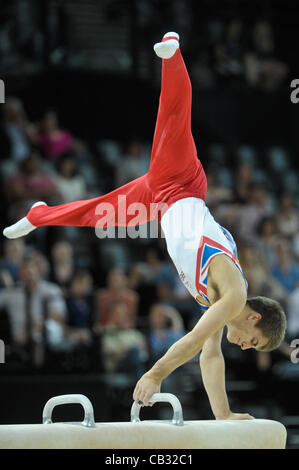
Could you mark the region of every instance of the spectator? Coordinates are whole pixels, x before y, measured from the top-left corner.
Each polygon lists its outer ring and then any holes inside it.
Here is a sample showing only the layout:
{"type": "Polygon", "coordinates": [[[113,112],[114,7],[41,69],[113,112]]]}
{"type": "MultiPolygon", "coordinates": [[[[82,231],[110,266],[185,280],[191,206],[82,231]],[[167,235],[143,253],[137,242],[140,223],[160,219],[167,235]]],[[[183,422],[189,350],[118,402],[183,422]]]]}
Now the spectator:
{"type": "Polygon", "coordinates": [[[276,217],[276,221],[279,232],[283,237],[293,238],[299,230],[299,217],[298,212],[295,207],[295,203],[294,196],[288,193],[284,193],[280,198],[279,203],[279,209],[278,213],[276,217]]]}
{"type": "Polygon", "coordinates": [[[127,306],[126,313],[128,316],[128,324],[132,326],[134,325],[138,307],[139,297],[136,292],[128,287],[128,279],[123,270],[119,268],[115,268],[109,271],[107,279],[107,287],[99,290],[97,297],[97,327],[101,328],[108,325],[112,319],[112,306],[117,301],[122,302],[127,306]]]}
{"type": "Polygon", "coordinates": [[[141,143],[134,141],[128,146],[127,153],[123,158],[120,164],[116,168],[115,182],[115,186],[118,187],[127,183],[130,181],[143,175],[148,171],[150,157],[145,151],[141,143]]]}
{"type": "Polygon", "coordinates": [[[32,201],[42,200],[46,199],[48,201],[52,199],[57,193],[56,187],[53,179],[43,171],[40,158],[36,152],[32,152],[28,157],[21,162],[19,172],[13,175],[7,180],[6,189],[7,198],[10,203],[20,201],[27,202],[28,204],[32,201]]]}
{"type": "Polygon", "coordinates": [[[287,65],[278,59],[276,55],[274,36],[271,25],[267,21],[259,20],[254,26],[252,32],[252,43],[250,49],[245,56],[245,74],[248,85],[262,90],[268,92],[272,92],[278,89],[285,79],[288,73],[288,69],[287,65]]]}
{"type": "Polygon", "coordinates": [[[147,326],[148,322],[147,314],[152,304],[158,300],[157,291],[156,279],[163,266],[166,262],[162,260],[162,251],[155,245],[147,247],[144,259],[133,264],[129,272],[128,285],[138,293],[139,297],[139,312],[137,322],[138,328],[143,328],[147,326]]]}
{"type": "Polygon", "coordinates": [[[158,252],[155,248],[150,248],[146,251],[145,260],[135,263],[130,271],[129,278],[129,284],[132,289],[138,288],[140,284],[154,284],[155,280],[163,265],[163,262],[160,260],[158,252]]]}
{"type": "Polygon", "coordinates": [[[83,177],[79,175],[77,166],[75,156],[69,153],[61,156],[57,159],[56,164],[57,173],[54,177],[55,184],[59,193],[60,203],[66,203],[87,198],[87,192],[85,182],[83,177]]]}
{"type": "Polygon", "coordinates": [[[152,363],[154,363],[163,355],[164,355],[171,345],[185,335],[183,320],[177,310],[169,306],[162,304],[154,304],[151,308],[149,314],[149,329],[148,340],[150,351],[150,358],[152,363]]]}
{"type": "Polygon", "coordinates": [[[41,279],[47,280],[49,279],[50,271],[50,263],[47,256],[40,251],[38,250],[34,247],[30,247],[28,251],[31,260],[33,260],[36,264],[39,270],[40,275],[41,279]]]}
{"type": "Polygon", "coordinates": [[[234,202],[240,204],[246,204],[250,195],[250,187],[252,182],[253,176],[253,168],[251,164],[247,163],[243,163],[238,166],[237,171],[235,176],[234,193],[234,202]]]}
{"type": "Polygon", "coordinates": [[[288,240],[281,240],[277,246],[277,259],[276,263],[272,267],[271,271],[273,277],[290,293],[294,291],[299,281],[299,267],[298,263],[293,262],[291,254],[290,246],[288,240]]]}
{"type": "MultiPolygon", "coordinates": [[[[246,162],[239,165],[235,174],[234,184],[232,188],[230,200],[223,200],[214,205],[213,213],[216,219],[224,226],[228,228],[237,235],[239,231],[239,223],[240,215],[243,210],[243,206],[247,204],[250,196],[250,191],[253,186],[252,176],[253,172],[253,166],[246,162]]],[[[209,186],[208,188],[207,197],[209,194],[209,186]]]]}
{"type": "Polygon", "coordinates": [[[238,220],[236,226],[237,235],[242,238],[249,241],[255,238],[258,225],[262,218],[266,216],[270,215],[271,211],[267,193],[265,189],[262,185],[256,183],[252,183],[250,187],[249,194],[248,202],[244,205],[240,211],[238,220]]]}
{"type": "Polygon", "coordinates": [[[223,41],[215,46],[214,53],[214,66],[216,73],[222,77],[237,78],[243,77],[244,71],[244,29],[243,22],[238,18],[236,18],[231,20],[226,29],[223,41]]]}
{"type": "Polygon", "coordinates": [[[208,190],[206,196],[206,202],[211,211],[212,210],[217,207],[221,204],[230,203],[232,200],[232,192],[230,189],[223,186],[219,184],[218,177],[218,172],[222,170],[216,165],[210,165],[207,170],[206,174],[208,183],[208,190]]]}
{"type": "Polygon", "coordinates": [[[178,276],[173,264],[168,263],[164,263],[156,278],[157,291],[158,299],[163,302],[175,308],[187,318],[188,317],[197,316],[200,311],[199,307],[183,284],[178,276]]]}
{"type": "Polygon", "coordinates": [[[18,346],[23,348],[24,355],[28,354],[30,363],[39,366],[43,365],[44,357],[44,349],[46,345],[51,349],[57,349],[63,344],[64,338],[64,326],[66,310],[65,302],[62,296],[60,289],[54,284],[40,279],[39,269],[34,261],[27,259],[23,263],[20,269],[20,283],[10,289],[0,291],[0,310],[5,310],[8,316],[11,330],[12,346],[18,346]]]}
{"type": "Polygon", "coordinates": [[[242,248],[240,255],[241,263],[244,275],[248,283],[248,296],[256,296],[260,295],[272,298],[278,301],[283,302],[286,297],[287,293],[283,286],[280,285],[271,275],[269,268],[262,259],[260,253],[255,246],[247,245],[242,248]]]}
{"type": "Polygon", "coordinates": [[[298,313],[299,309],[299,280],[294,291],[289,295],[287,305],[287,333],[288,339],[293,340],[291,339],[299,338],[299,317],[298,313]]]}
{"type": "Polygon", "coordinates": [[[125,302],[117,300],[111,307],[111,319],[109,325],[105,326],[102,333],[102,350],[104,367],[107,372],[122,373],[132,373],[138,376],[142,375],[145,371],[145,366],[147,358],[147,349],[146,340],[140,331],[133,327],[128,314],[128,308],[125,302]]]}
{"type": "Polygon", "coordinates": [[[83,343],[88,345],[91,341],[91,330],[93,318],[93,280],[90,274],[86,271],[78,271],[73,277],[68,295],[66,299],[66,302],[68,314],[68,319],[67,323],[68,327],[68,339],[73,344],[83,343]]]}
{"type": "Polygon", "coordinates": [[[53,110],[48,110],[44,115],[41,125],[37,140],[37,144],[42,152],[45,158],[51,161],[55,161],[59,156],[73,149],[74,144],[74,140],[71,134],[67,130],[59,128],[58,118],[56,112],[53,110]]]}
{"type": "Polygon", "coordinates": [[[4,240],[3,247],[3,251],[4,251],[2,259],[0,261],[0,271],[4,270],[9,272],[14,282],[17,280],[19,272],[20,267],[22,263],[26,251],[26,247],[23,237],[18,239],[4,240]]]}
{"type": "MultiPolygon", "coordinates": [[[[2,158],[4,157],[7,162],[12,162],[17,164],[27,157],[30,152],[30,149],[35,140],[36,131],[35,127],[28,119],[22,103],[17,97],[8,97],[3,107],[3,123],[0,129],[0,137],[2,158]]],[[[12,168],[15,169],[15,168],[12,164],[12,168]]]]}
{"type": "Polygon", "coordinates": [[[268,266],[275,264],[276,256],[276,248],[278,241],[278,235],[276,222],[275,217],[264,217],[260,222],[257,228],[257,245],[268,266]]]}
{"type": "Polygon", "coordinates": [[[65,240],[66,241],[61,240],[56,242],[53,246],[51,252],[51,264],[50,277],[51,281],[59,285],[59,286],[66,295],[69,288],[75,272],[76,266],[74,256],[74,252],[72,244],[65,240]]]}
{"type": "Polygon", "coordinates": [[[11,288],[14,284],[15,283],[13,278],[11,274],[8,270],[4,269],[1,269],[0,272],[0,290],[2,289],[6,289],[11,288]]]}
{"type": "Polygon", "coordinates": [[[292,248],[295,258],[296,262],[299,263],[299,231],[294,237],[293,243],[292,244],[292,248]]]}

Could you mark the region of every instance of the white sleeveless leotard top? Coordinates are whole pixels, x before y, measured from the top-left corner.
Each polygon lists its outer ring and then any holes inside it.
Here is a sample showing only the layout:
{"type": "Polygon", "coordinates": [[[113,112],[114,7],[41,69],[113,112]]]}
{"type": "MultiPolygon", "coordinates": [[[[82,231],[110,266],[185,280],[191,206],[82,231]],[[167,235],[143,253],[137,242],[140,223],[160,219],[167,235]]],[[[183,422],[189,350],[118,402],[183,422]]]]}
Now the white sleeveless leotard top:
{"type": "Polygon", "coordinates": [[[175,202],[166,212],[162,217],[161,224],[166,241],[168,252],[179,274],[181,280],[192,295],[203,309],[208,309],[209,307],[200,303],[196,298],[199,295],[203,298],[210,304],[207,292],[207,280],[209,267],[212,259],[219,254],[225,254],[231,258],[243,276],[247,289],[247,282],[242,271],[242,269],[237,257],[237,249],[233,238],[229,231],[217,223],[211,214],[204,201],[198,198],[185,198],[175,202]]]}

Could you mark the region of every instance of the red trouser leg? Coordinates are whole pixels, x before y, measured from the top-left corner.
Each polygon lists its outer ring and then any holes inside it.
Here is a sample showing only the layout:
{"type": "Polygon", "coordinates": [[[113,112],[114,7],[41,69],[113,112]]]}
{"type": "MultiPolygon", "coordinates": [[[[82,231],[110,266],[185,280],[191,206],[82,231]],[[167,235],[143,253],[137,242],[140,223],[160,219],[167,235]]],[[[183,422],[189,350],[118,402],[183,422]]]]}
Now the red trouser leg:
{"type": "Polygon", "coordinates": [[[195,173],[201,165],[197,157],[197,153],[191,130],[191,107],[192,91],[189,76],[179,48],[171,59],[162,60],[162,77],[161,90],[158,114],[153,143],[150,168],[148,174],[150,187],[154,190],[159,190],[160,186],[166,183],[179,183],[183,185],[187,185],[189,181],[193,180],[195,173]]]}
{"type": "Polygon", "coordinates": [[[97,227],[101,220],[105,220],[104,226],[128,226],[130,220],[134,219],[135,214],[134,209],[137,202],[143,204],[141,210],[137,213],[139,216],[137,225],[144,223],[151,219],[150,204],[152,200],[152,194],[146,179],[145,175],[105,195],[92,199],[73,202],[56,206],[38,206],[30,210],[27,216],[28,220],[35,226],[82,226],[97,227]]]}

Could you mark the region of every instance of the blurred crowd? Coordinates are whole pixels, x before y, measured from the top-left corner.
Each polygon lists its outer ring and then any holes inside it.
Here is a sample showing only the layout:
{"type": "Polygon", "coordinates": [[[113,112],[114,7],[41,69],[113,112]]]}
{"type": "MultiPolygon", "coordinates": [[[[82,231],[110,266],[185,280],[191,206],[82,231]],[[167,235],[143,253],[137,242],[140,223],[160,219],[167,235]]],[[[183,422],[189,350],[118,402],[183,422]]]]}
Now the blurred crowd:
{"type": "MultiPolygon", "coordinates": [[[[42,227],[25,238],[13,240],[1,239],[0,277],[0,332],[6,346],[7,369],[30,370],[125,372],[140,375],[178,339],[191,329],[202,313],[181,282],[166,251],[163,238],[156,240],[145,238],[133,240],[98,240],[93,230],[68,227],[42,227]]],[[[215,218],[232,232],[239,248],[239,258],[248,282],[250,296],[263,295],[279,300],[287,312],[288,326],[286,341],[281,350],[282,357],[289,361],[288,343],[299,335],[299,236],[298,179],[291,156],[286,149],[275,147],[262,150],[243,145],[233,150],[217,143],[201,149],[208,181],[207,204],[215,218]]],[[[2,214],[3,227],[26,214],[33,201],[43,200],[50,204],[66,203],[99,195],[142,175],[147,171],[150,159],[150,143],[135,140],[124,144],[112,141],[99,141],[96,156],[90,149],[88,143],[79,140],[60,124],[58,114],[53,108],[46,111],[39,121],[31,123],[19,98],[10,97],[3,106],[3,117],[0,130],[2,214]]],[[[262,353],[258,358],[257,367],[272,368],[271,354],[262,353]]]]}
{"type": "Polygon", "coordinates": [[[262,18],[256,20],[249,24],[240,17],[236,17],[226,22],[215,20],[207,24],[203,43],[198,45],[198,52],[194,51],[192,55],[193,66],[191,70],[193,83],[202,87],[211,87],[217,85],[231,85],[236,88],[252,89],[267,93],[274,92],[282,88],[285,83],[290,71],[285,59],[285,53],[279,49],[273,27],[270,22],[262,18]]]}
{"type": "MultiPolygon", "coordinates": [[[[114,260],[108,267],[103,256],[102,266],[97,267],[107,274],[103,286],[92,272],[90,261],[93,256],[92,249],[83,263],[77,260],[77,244],[82,244],[81,231],[75,228],[66,227],[48,232],[48,228],[42,228],[31,237],[13,240],[1,239],[0,277],[0,312],[1,338],[5,341],[7,363],[22,370],[94,370],[110,372],[129,372],[140,375],[146,368],[149,360],[162,354],[185,331],[180,313],[164,299],[175,297],[176,274],[169,263],[161,261],[155,249],[147,247],[146,258],[130,266],[121,266],[116,252],[112,249],[114,260]],[[157,292],[152,298],[146,321],[139,320],[140,298],[137,286],[146,283],[148,291],[161,288],[161,295],[157,292]]],[[[51,204],[69,202],[90,197],[102,191],[100,180],[96,176],[97,165],[93,168],[93,158],[86,144],[77,140],[70,132],[60,127],[55,109],[47,110],[38,122],[33,123],[28,120],[23,104],[17,97],[6,99],[0,131],[1,151],[1,183],[3,203],[3,226],[26,214],[33,201],[44,200],[51,204]]],[[[123,150],[121,166],[107,154],[106,165],[115,166],[111,188],[123,184],[145,173],[149,163],[148,149],[138,142],[130,142],[123,150]]],[[[105,253],[105,241],[101,242],[92,234],[98,244],[102,244],[105,253]]]]}
{"type": "MultiPolygon", "coordinates": [[[[45,7],[29,0],[6,0],[0,18],[1,29],[0,56],[0,63],[2,70],[11,73],[21,70],[25,73],[39,73],[43,68],[60,66],[95,68],[106,70],[113,68],[120,71],[131,71],[152,80],[154,67],[152,53],[147,41],[157,41],[163,31],[176,30],[181,34],[183,54],[188,58],[193,85],[202,87],[225,86],[231,84],[238,88],[259,90],[268,93],[277,91],[285,84],[296,58],[290,60],[289,47],[290,42],[286,37],[286,29],[293,25],[272,23],[270,14],[265,17],[263,7],[257,2],[248,2],[243,7],[236,2],[200,2],[193,0],[165,0],[161,2],[149,0],[96,2],[91,0],[85,3],[79,13],[76,0],[63,0],[50,1],[45,7]],[[143,69],[145,59],[140,56],[148,57],[147,68],[143,69]],[[109,49],[109,42],[113,43],[113,47],[109,49]],[[88,33],[88,40],[82,32],[88,33]]],[[[267,5],[279,17],[281,5],[267,5]]],[[[65,135],[65,146],[69,140],[65,135]]],[[[43,146],[50,145],[44,141],[43,146]]]]}

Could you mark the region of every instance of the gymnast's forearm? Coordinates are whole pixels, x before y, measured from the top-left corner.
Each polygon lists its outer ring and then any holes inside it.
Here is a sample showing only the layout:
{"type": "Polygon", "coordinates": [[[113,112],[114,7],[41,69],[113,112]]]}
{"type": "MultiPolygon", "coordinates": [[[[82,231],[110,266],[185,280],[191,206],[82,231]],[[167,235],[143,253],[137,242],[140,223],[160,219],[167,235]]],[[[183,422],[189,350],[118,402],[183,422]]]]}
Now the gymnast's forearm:
{"type": "Polygon", "coordinates": [[[194,357],[201,349],[204,341],[202,340],[192,332],[189,333],[172,345],[162,358],[160,358],[148,372],[147,375],[151,376],[156,382],[160,382],[173,372],[176,369],[194,357]]]}
{"type": "Polygon", "coordinates": [[[200,357],[200,364],[203,383],[208,396],[213,413],[216,419],[225,419],[230,414],[230,410],[226,391],[225,380],[225,364],[223,356],[220,351],[219,354],[211,355],[205,355],[203,351],[200,357]]]}
{"type": "Polygon", "coordinates": [[[161,381],[177,368],[195,356],[202,349],[203,345],[208,338],[224,327],[227,318],[235,315],[227,312],[234,311],[234,295],[230,289],[223,297],[213,304],[197,323],[191,332],[172,345],[165,355],[160,359],[157,362],[149,372],[148,374],[157,382],[161,381]]]}

